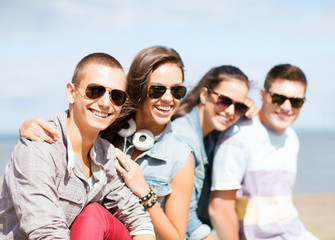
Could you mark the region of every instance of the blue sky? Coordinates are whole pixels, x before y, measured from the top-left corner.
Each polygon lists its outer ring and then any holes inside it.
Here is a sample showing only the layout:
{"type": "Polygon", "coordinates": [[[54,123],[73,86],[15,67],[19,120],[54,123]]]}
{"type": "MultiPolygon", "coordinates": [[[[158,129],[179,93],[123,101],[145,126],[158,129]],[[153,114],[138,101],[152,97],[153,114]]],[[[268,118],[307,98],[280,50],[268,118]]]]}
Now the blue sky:
{"type": "Polygon", "coordinates": [[[106,0],[91,1],[83,0],[70,1],[66,0],[49,1],[43,0],[18,1],[1,0],[0,5],[0,91],[0,101],[3,114],[0,120],[0,134],[17,133],[20,125],[25,119],[40,117],[47,119],[66,109],[68,105],[65,95],[65,84],[70,81],[77,62],[86,55],[93,52],[106,52],[117,58],[122,64],[127,73],[130,63],[137,52],[144,48],[155,45],[165,45],[178,51],[184,60],[185,66],[186,85],[191,89],[211,67],[226,64],[236,65],[254,81],[249,95],[260,105],[258,93],[267,72],[274,64],[289,63],[298,66],[304,71],[308,79],[307,101],[302,110],[299,118],[294,124],[295,129],[324,130],[335,130],[335,82],[334,78],[335,58],[335,2],[331,0],[327,1],[247,0],[243,1],[209,0],[204,1],[188,0],[137,1],[133,0],[114,1],[106,0]]]}

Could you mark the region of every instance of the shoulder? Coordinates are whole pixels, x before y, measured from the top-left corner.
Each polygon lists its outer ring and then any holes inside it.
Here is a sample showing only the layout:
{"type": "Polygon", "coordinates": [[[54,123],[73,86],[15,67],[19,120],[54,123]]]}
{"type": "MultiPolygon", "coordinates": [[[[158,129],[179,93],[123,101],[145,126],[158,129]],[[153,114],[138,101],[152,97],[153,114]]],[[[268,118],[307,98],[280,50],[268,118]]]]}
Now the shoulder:
{"type": "MultiPolygon", "coordinates": [[[[161,149],[163,149],[167,152],[169,161],[173,161],[174,159],[185,160],[189,154],[192,150],[190,146],[185,142],[183,137],[176,132],[171,126],[172,125],[168,125],[168,126],[164,133],[161,137],[157,143],[160,149],[159,151],[165,151],[161,149]]],[[[155,150],[158,151],[158,149],[155,150]]]]}
{"type": "Polygon", "coordinates": [[[36,142],[21,138],[18,144],[16,145],[11,157],[10,161],[7,167],[6,173],[12,172],[12,174],[15,172],[19,172],[27,177],[40,176],[45,176],[42,174],[46,174],[49,176],[55,176],[55,174],[59,173],[62,169],[66,170],[66,156],[67,156],[65,148],[60,146],[56,143],[36,142]]]}
{"type": "Polygon", "coordinates": [[[297,134],[293,128],[290,127],[286,129],[286,133],[288,140],[289,141],[290,141],[293,146],[293,144],[296,145],[298,148],[299,146],[299,139],[297,134]]]}
{"type": "Polygon", "coordinates": [[[224,132],[221,133],[219,138],[217,144],[220,144],[224,142],[239,141],[237,142],[246,143],[251,138],[255,137],[261,130],[261,124],[258,119],[254,118],[250,119],[247,119],[243,118],[238,121],[232,126],[224,132]]]}

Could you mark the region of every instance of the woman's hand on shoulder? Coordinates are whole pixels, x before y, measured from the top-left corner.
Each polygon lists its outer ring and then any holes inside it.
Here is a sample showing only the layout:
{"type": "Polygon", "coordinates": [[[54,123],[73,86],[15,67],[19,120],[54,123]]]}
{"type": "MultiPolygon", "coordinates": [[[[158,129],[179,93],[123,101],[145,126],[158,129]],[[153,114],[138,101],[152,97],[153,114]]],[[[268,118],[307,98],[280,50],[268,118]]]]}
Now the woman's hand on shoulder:
{"type": "Polygon", "coordinates": [[[136,162],[131,159],[124,153],[119,149],[115,148],[116,156],[119,162],[120,163],[115,163],[114,165],[117,170],[122,176],[126,184],[131,191],[140,198],[144,197],[145,196],[150,192],[150,188],[146,182],[143,175],[140,167],[136,162]]]}
{"type": "Polygon", "coordinates": [[[33,141],[37,141],[41,142],[45,141],[51,143],[55,141],[60,137],[60,133],[57,131],[56,127],[52,126],[42,119],[38,118],[34,119],[32,119],[24,121],[20,127],[19,130],[20,137],[23,137],[33,141]]]}
{"type": "Polygon", "coordinates": [[[245,104],[249,107],[248,111],[245,113],[245,117],[246,117],[250,119],[253,117],[257,116],[259,112],[259,111],[256,104],[252,99],[248,98],[247,98],[244,103],[245,104]]]}

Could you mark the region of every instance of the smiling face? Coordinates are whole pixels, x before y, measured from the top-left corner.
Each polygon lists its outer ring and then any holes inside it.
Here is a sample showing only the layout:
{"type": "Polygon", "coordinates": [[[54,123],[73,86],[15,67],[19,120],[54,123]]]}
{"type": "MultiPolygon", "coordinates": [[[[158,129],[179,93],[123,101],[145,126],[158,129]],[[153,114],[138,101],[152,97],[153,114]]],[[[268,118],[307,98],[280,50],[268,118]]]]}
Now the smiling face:
{"type": "MultiPolygon", "coordinates": [[[[262,88],[261,93],[261,99],[263,103],[262,107],[259,114],[261,122],[278,134],[282,134],[297,118],[300,112],[300,108],[293,108],[288,98],[284,103],[280,105],[276,105],[272,103],[271,95],[262,88]]],[[[287,97],[293,97],[304,98],[306,87],[303,83],[296,81],[292,81],[280,79],[275,79],[271,86],[269,90],[272,93],[283,95],[287,97]]]]}
{"type": "Polygon", "coordinates": [[[126,78],[122,69],[118,68],[114,68],[97,64],[89,64],[85,69],[82,78],[77,87],[70,82],[67,86],[67,95],[70,105],[70,113],[72,113],[74,121],[78,128],[88,132],[98,132],[108,127],[117,117],[121,110],[121,106],[116,106],[110,99],[110,91],[106,91],[102,97],[95,99],[91,99],[86,96],[85,91],[88,85],[96,84],[111,89],[117,89],[125,91],[126,87],[126,78]]]}
{"type": "MultiPolygon", "coordinates": [[[[204,106],[203,121],[202,125],[203,133],[204,137],[213,130],[224,131],[233,124],[239,119],[240,115],[236,114],[233,104],[226,108],[219,107],[217,104],[218,96],[212,93],[208,93],[208,89],[204,87],[201,93],[200,99],[204,106]]],[[[221,95],[228,97],[234,101],[243,103],[246,99],[248,91],[248,87],[246,83],[240,80],[231,78],[220,82],[214,89],[210,89],[221,95]]]]}
{"type": "Polygon", "coordinates": [[[136,113],[136,122],[138,129],[147,129],[151,131],[155,135],[156,135],[162,132],[179,106],[181,99],[174,98],[171,94],[170,88],[177,85],[182,85],[183,77],[181,69],[176,64],[170,63],[166,63],[161,65],[153,71],[150,77],[149,83],[149,87],[153,85],[162,85],[168,88],[167,89],[166,92],[160,97],[156,99],[147,96],[144,102],[141,106],[136,113]]]}

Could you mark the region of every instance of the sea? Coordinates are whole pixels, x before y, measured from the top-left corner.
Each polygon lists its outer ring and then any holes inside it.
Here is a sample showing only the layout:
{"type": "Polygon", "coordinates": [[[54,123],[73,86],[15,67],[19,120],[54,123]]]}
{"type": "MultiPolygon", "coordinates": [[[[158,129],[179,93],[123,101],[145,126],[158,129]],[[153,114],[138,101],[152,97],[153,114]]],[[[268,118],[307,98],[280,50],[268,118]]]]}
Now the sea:
{"type": "MultiPolygon", "coordinates": [[[[296,130],[300,141],[300,150],[298,158],[298,168],[296,182],[294,188],[294,194],[311,193],[321,193],[335,191],[335,131],[316,131],[296,130]]],[[[13,150],[18,141],[18,136],[13,135],[11,136],[0,136],[0,174],[1,182],[7,164],[11,156],[13,150]]]]}

